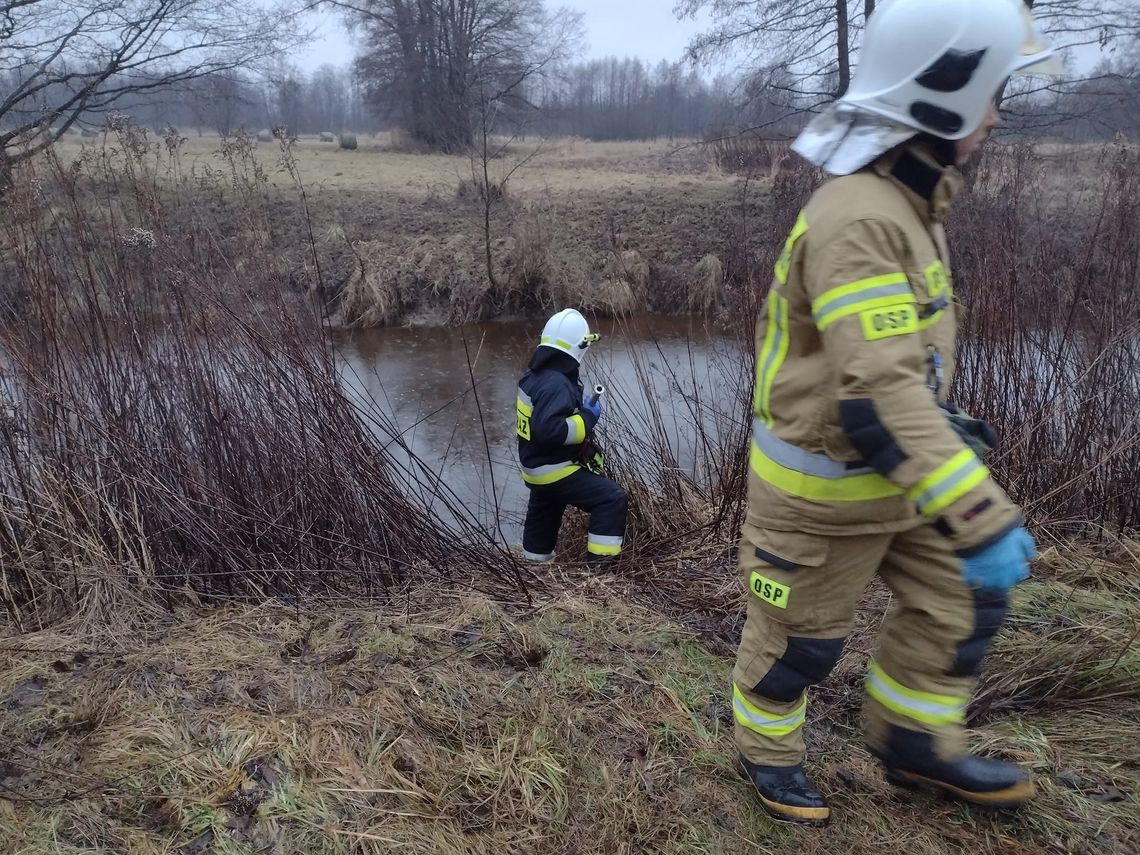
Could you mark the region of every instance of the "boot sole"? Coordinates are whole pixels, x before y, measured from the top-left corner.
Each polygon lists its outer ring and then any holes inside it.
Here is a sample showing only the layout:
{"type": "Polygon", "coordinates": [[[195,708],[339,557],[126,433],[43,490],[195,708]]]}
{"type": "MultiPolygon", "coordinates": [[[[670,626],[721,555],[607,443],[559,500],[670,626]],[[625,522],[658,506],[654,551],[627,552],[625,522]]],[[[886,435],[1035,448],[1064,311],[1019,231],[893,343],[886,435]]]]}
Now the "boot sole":
{"type": "Polygon", "coordinates": [[[770,800],[758,791],[743,765],[738,763],[738,772],[748,781],[766,813],[775,820],[786,823],[812,827],[823,827],[829,824],[830,818],[830,807],[812,808],[784,805],[770,800]]]}
{"type": "Polygon", "coordinates": [[[980,806],[1003,809],[1014,809],[1022,806],[1037,793],[1033,781],[1025,781],[1005,789],[987,792],[969,791],[951,784],[908,772],[897,770],[890,770],[885,773],[887,781],[897,787],[909,790],[929,789],[937,791],[951,798],[980,806]]]}

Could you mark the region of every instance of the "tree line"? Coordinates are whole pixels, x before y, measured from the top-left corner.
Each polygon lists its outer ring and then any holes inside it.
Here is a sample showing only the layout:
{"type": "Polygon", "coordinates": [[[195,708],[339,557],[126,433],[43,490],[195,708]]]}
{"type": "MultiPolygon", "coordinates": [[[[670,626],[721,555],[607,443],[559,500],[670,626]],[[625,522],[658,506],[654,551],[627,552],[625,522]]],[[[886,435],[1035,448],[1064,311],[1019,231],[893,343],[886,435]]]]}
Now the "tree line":
{"type": "MultiPolygon", "coordinates": [[[[713,26],[692,40],[684,60],[649,66],[637,59],[615,58],[581,61],[582,15],[535,0],[279,0],[274,8],[237,0],[0,0],[0,188],[17,161],[33,156],[70,130],[99,125],[107,111],[126,112],[149,126],[209,129],[220,133],[282,125],[294,133],[397,128],[426,150],[468,152],[492,135],[566,134],[606,140],[689,136],[747,130],[771,136],[790,136],[817,109],[845,91],[858,60],[858,42],[876,0],[677,0],[679,17],[708,13],[713,26]],[[307,38],[304,14],[315,8],[335,8],[358,36],[358,52],[351,66],[303,73],[284,59],[307,38]],[[739,64],[733,73],[710,76],[710,65],[728,55],[739,64]]],[[[1011,90],[1005,104],[1013,131],[1089,138],[1137,131],[1140,7],[1132,0],[1026,0],[1037,12],[1045,35],[1059,45],[1097,47],[1103,59],[1091,73],[1011,90]]]]}

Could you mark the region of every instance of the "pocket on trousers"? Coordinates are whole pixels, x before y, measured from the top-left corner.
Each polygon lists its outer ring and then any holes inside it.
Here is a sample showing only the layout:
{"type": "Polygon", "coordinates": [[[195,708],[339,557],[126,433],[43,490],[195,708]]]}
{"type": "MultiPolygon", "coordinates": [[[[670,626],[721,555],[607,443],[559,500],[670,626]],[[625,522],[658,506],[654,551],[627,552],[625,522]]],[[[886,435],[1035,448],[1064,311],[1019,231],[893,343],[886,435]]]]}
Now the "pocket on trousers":
{"type": "Polygon", "coordinates": [[[759,561],[785,572],[793,572],[800,567],[820,567],[826,562],[832,538],[826,535],[768,529],[745,524],[743,531],[745,543],[742,547],[759,561]]]}
{"type": "Polygon", "coordinates": [[[824,535],[766,529],[745,525],[740,550],[740,566],[750,594],[784,614],[794,601],[797,576],[802,568],[820,567],[827,561],[831,539],[824,535]]]}

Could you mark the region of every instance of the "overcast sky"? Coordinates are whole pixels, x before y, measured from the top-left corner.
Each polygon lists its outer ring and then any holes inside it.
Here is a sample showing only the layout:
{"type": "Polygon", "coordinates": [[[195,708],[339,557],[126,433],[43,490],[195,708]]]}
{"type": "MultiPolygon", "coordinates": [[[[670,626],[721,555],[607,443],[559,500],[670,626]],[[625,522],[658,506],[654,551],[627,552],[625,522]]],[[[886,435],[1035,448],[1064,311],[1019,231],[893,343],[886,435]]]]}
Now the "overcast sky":
{"type": "MultiPolygon", "coordinates": [[[[692,36],[710,27],[709,17],[704,12],[695,19],[677,20],[672,12],[676,0],[565,0],[560,4],[582,12],[586,35],[585,56],[591,58],[614,56],[640,58],[652,65],[663,59],[675,61],[681,58],[685,48],[692,36]]],[[[291,57],[304,70],[311,71],[326,63],[341,66],[347,66],[355,56],[354,38],[345,30],[342,16],[327,12],[313,17],[318,32],[308,49],[291,57]]],[[[1075,50],[1078,71],[1087,70],[1099,57],[1099,51],[1093,47],[1075,50]]]]}
{"type": "MultiPolygon", "coordinates": [[[[586,35],[586,57],[627,56],[636,57],[655,63],[663,59],[679,60],[690,38],[709,24],[706,15],[694,20],[678,21],[672,12],[675,0],[565,0],[560,4],[583,12],[586,35]]],[[[309,72],[324,64],[345,65],[353,58],[354,46],[351,35],[347,33],[339,16],[325,13],[314,20],[319,28],[317,37],[306,51],[294,57],[294,62],[309,72]]]]}

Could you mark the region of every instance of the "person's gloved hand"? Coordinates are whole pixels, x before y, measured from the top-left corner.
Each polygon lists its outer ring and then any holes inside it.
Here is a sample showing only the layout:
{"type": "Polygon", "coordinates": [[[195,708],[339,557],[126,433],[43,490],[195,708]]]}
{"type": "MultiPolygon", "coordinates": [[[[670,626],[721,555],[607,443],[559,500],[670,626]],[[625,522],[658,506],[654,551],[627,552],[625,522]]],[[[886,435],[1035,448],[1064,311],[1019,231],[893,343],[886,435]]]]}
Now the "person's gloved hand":
{"type": "Polygon", "coordinates": [[[978,553],[963,559],[963,575],[968,586],[973,589],[994,591],[1005,594],[1016,585],[1029,577],[1028,561],[1036,557],[1035,543],[1030,535],[1022,526],[1012,530],[995,543],[978,553]]]}
{"type": "Polygon", "coordinates": [[[588,399],[584,400],[582,406],[582,410],[590,414],[595,422],[599,421],[602,415],[602,406],[601,397],[599,397],[591,403],[588,399]]]}
{"type": "Polygon", "coordinates": [[[983,420],[973,418],[954,404],[939,404],[951,426],[959,436],[976,454],[981,459],[990,451],[996,448],[999,443],[999,438],[997,433],[989,423],[983,420]]]}

